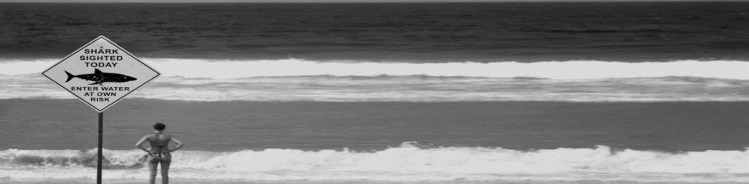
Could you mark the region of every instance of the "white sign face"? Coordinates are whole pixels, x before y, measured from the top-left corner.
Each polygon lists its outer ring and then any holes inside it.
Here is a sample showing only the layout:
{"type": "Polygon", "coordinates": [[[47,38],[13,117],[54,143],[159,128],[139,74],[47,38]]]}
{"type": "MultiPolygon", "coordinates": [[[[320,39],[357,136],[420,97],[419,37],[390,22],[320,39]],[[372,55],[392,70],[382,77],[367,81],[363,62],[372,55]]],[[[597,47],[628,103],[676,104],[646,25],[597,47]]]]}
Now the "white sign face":
{"type": "Polygon", "coordinates": [[[110,107],[124,97],[161,74],[159,73],[110,40],[103,36],[99,36],[45,71],[42,74],[62,87],[96,110],[101,112],[110,107]]]}

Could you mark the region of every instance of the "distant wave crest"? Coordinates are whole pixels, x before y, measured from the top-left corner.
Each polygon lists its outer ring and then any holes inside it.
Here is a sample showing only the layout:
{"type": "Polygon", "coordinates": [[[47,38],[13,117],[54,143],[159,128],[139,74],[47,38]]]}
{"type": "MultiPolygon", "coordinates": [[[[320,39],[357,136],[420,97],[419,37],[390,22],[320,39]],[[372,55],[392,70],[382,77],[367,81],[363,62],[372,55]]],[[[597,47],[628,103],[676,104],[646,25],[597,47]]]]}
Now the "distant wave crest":
{"type": "MultiPolygon", "coordinates": [[[[749,62],[739,61],[686,61],[635,63],[595,61],[577,61],[525,63],[510,62],[488,63],[463,62],[445,63],[412,63],[333,61],[320,62],[294,59],[278,60],[235,61],[186,59],[144,59],[149,65],[164,74],[133,93],[129,97],[153,99],[194,101],[325,101],[348,102],[397,101],[420,102],[468,101],[560,101],[583,102],[610,102],[633,101],[639,102],[662,101],[749,101],[749,62]]],[[[0,62],[0,99],[31,98],[54,99],[68,99],[75,98],[38,73],[55,63],[51,60],[35,61],[0,62]]]]}
{"type": "MultiPolygon", "coordinates": [[[[378,151],[360,152],[346,150],[328,150],[308,151],[292,149],[270,149],[255,151],[250,150],[231,152],[181,151],[174,153],[174,161],[172,165],[174,178],[262,180],[359,180],[382,181],[447,181],[458,180],[483,181],[624,181],[651,182],[655,181],[684,182],[749,182],[749,168],[745,167],[749,156],[748,150],[714,150],[673,153],[625,149],[613,150],[605,145],[594,148],[566,148],[531,150],[516,150],[500,148],[474,147],[421,147],[417,143],[407,142],[400,146],[378,151]]],[[[0,167],[4,168],[0,178],[92,178],[96,172],[90,172],[90,165],[81,163],[94,159],[95,150],[80,151],[74,150],[11,150],[0,151],[0,167]],[[28,168],[34,168],[41,172],[29,172],[28,168]]],[[[147,170],[142,165],[142,150],[105,150],[106,178],[142,178],[147,170]]]]}
{"type": "MultiPolygon", "coordinates": [[[[511,78],[519,77],[563,79],[639,78],[681,76],[745,80],[749,80],[749,62],[717,60],[710,61],[684,60],[665,62],[640,62],[596,61],[553,61],[526,63],[512,62],[500,62],[482,63],[467,61],[436,63],[381,62],[357,61],[314,61],[299,59],[261,60],[226,60],[146,58],[142,60],[167,76],[178,76],[192,78],[231,79],[253,77],[304,76],[318,76],[322,75],[337,76],[377,76],[381,75],[396,76],[410,76],[414,75],[435,76],[470,77],[511,78]]],[[[0,61],[0,74],[17,75],[39,73],[52,65],[56,60],[47,59],[34,61],[22,60],[10,60],[0,61]]]]}

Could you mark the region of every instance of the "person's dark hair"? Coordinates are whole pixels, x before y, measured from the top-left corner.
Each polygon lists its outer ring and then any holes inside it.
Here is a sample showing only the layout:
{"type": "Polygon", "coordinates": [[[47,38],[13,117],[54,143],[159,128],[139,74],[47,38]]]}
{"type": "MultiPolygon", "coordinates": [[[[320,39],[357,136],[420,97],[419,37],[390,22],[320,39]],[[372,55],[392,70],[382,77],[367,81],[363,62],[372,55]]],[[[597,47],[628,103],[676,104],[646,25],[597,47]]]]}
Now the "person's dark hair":
{"type": "Polygon", "coordinates": [[[155,123],[157,124],[153,125],[153,127],[155,130],[159,130],[160,131],[164,130],[166,126],[162,123],[155,123]]]}

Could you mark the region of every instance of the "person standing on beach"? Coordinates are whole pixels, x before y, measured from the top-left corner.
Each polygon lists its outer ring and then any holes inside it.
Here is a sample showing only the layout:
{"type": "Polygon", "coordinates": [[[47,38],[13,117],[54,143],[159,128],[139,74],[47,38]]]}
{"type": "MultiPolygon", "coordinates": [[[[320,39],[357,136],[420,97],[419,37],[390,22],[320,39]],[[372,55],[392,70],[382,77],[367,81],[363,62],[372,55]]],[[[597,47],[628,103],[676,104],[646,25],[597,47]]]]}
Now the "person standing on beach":
{"type": "Polygon", "coordinates": [[[147,160],[150,172],[150,176],[149,181],[150,184],[155,184],[155,179],[157,172],[158,165],[160,162],[162,169],[161,167],[162,184],[168,184],[168,173],[171,161],[171,153],[181,148],[185,145],[175,138],[170,135],[163,134],[164,130],[166,126],[161,123],[157,123],[153,126],[156,132],[154,134],[146,135],[136,143],[136,147],[148,153],[148,158],[147,160]],[[177,144],[175,148],[170,150],[168,146],[169,142],[173,142],[177,144]],[[150,150],[142,146],[145,142],[149,142],[150,146],[150,150]]]}

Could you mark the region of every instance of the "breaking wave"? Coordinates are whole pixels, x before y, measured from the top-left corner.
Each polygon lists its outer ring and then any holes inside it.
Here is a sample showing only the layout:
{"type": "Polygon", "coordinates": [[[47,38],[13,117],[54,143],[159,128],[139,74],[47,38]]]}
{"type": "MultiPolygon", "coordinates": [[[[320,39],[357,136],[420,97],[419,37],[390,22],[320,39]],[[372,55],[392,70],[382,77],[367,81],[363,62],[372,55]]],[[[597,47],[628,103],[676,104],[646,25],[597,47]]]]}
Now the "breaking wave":
{"type": "MultiPolygon", "coordinates": [[[[231,152],[185,151],[174,152],[171,178],[182,178],[233,180],[345,180],[392,181],[450,181],[454,180],[485,181],[624,181],[650,182],[657,181],[682,182],[749,182],[749,169],[746,165],[749,155],[748,150],[711,150],[674,153],[626,149],[614,150],[604,145],[593,148],[566,148],[531,150],[518,150],[482,147],[424,147],[408,141],[400,146],[377,151],[324,150],[310,151],[291,149],[250,150],[231,152]]],[[[95,178],[93,161],[95,150],[11,150],[0,151],[0,178],[20,179],[37,178],[95,178]]],[[[148,170],[142,166],[142,150],[104,150],[105,166],[104,178],[143,178],[148,170]]]]}
{"type": "MultiPolygon", "coordinates": [[[[294,59],[276,60],[239,61],[184,59],[143,59],[151,66],[164,74],[133,93],[129,97],[153,99],[195,101],[323,101],[346,102],[396,101],[419,102],[468,101],[546,101],[605,102],[698,101],[749,101],[749,62],[739,61],[688,61],[631,63],[595,61],[578,61],[523,63],[510,62],[488,63],[425,63],[350,62],[339,61],[319,62],[294,59]]],[[[50,60],[37,61],[10,61],[0,62],[0,99],[33,98],[67,99],[76,98],[39,74],[56,61],[50,60]]]]}
{"type": "MultiPolygon", "coordinates": [[[[256,77],[300,76],[318,76],[322,75],[337,76],[410,76],[414,75],[435,76],[466,77],[510,78],[521,77],[559,79],[593,79],[616,78],[643,78],[681,76],[745,80],[749,80],[749,62],[718,60],[711,61],[683,60],[667,62],[630,62],[608,61],[553,61],[526,63],[510,62],[500,62],[482,63],[466,61],[439,63],[381,62],[359,61],[313,61],[301,59],[263,60],[223,60],[146,58],[142,60],[166,76],[179,76],[189,78],[229,79],[256,77]]],[[[40,73],[54,64],[58,60],[46,59],[32,61],[24,60],[6,60],[0,61],[0,74],[13,75],[40,73]]]]}

